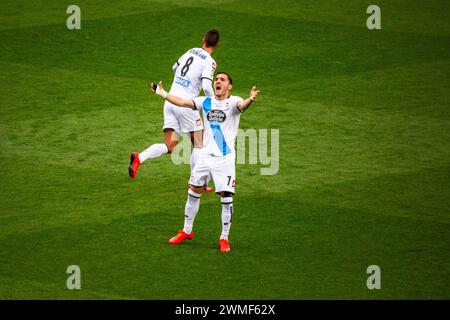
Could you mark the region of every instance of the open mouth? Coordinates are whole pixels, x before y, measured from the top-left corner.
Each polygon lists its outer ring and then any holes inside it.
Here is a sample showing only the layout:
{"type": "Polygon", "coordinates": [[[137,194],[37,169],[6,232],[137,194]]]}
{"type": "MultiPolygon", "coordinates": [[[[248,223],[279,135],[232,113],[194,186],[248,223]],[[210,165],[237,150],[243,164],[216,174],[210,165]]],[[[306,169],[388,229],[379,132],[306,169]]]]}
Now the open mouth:
{"type": "Polygon", "coordinates": [[[221,86],[220,85],[216,85],[215,89],[217,90],[221,90],[221,86]]]}

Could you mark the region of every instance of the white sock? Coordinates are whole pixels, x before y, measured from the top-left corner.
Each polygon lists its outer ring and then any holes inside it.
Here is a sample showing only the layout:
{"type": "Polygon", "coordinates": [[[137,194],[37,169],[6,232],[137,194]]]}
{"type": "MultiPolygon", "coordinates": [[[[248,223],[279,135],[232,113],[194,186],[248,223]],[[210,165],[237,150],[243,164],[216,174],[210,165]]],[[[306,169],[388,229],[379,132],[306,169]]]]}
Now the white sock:
{"type": "Polygon", "coordinates": [[[201,194],[199,194],[189,189],[188,192],[188,197],[185,208],[185,219],[183,231],[188,234],[192,232],[194,220],[199,209],[200,201],[201,194]]]}
{"type": "Polygon", "coordinates": [[[233,207],[233,198],[231,197],[223,197],[221,198],[222,208],[222,233],[220,239],[224,239],[228,240],[229,233],[232,221],[233,207]]]}
{"type": "Polygon", "coordinates": [[[190,161],[191,172],[192,172],[194,168],[196,163],[197,163],[199,155],[201,150],[200,148],[196,148],[194,147],[191,154],[190,161]]]}
{"type": "Polygon", "coordinates": [[[154,144],[139,154],[139,159],[141,163],[150,158],[155,158],[167,153],[168,153],[168,149],[166,145],[166,144],[161,143],[163,144],[154,144]]]}

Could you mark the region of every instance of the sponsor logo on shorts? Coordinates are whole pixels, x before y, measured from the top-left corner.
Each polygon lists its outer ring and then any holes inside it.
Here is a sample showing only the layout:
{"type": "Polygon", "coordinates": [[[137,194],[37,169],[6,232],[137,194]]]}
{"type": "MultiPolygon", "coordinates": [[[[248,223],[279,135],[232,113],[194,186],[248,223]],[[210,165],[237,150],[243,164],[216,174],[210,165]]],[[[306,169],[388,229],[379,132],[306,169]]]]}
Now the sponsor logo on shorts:
{"type": "Polygon", "coordinates": [[[200,127],[202,123],[201,124],[201,119],[196,119],[196,126],[200,127]]]}
{"type": "Polygon", "coordinates": [[[226,116],[224,112],[220,110],[210,110],[207,114],[207,120],[212,124],[219,124],[225,121],[226,120],[226,116]]]}

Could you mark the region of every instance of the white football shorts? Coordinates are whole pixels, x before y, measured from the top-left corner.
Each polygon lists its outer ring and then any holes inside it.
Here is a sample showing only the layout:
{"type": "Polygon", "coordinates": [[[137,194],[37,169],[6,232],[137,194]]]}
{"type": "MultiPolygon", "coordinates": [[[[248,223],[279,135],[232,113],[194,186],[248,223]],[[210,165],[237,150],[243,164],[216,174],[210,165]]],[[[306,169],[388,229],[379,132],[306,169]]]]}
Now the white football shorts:
{"type": "Polygon", "coordinates": [[[232,153],[225,156],[219,157],[213,156],[206,154],[200,154],[197,162],[192,172],[189,182],[190,185],[200,187],[206,185],[208,176],[212,177],[215,187],[215,193],[226,192],[230,192],[234,194],[235,190],[235,154],[232,153]]]}
{"type": "Polygon", "coordinates": [[[176,106],[165,100],[164,109],[164,122],[163,129],[174,129],[178,133],[187,133],[195,131],[199,131],[203,129],[203,124],[198,110],[194,110],[189,108],[181,107],[176,106]]]}

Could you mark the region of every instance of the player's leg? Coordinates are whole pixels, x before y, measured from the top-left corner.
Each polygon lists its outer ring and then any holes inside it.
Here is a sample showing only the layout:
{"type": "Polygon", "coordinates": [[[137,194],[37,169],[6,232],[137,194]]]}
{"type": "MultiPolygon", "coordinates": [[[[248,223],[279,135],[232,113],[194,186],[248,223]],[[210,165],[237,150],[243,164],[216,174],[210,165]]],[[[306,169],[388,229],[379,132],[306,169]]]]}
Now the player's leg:
{"type": "Polygon", "coordinates": [[[193,227],[194,221],[199,209],[200,203],[200,199],[202,194],[203,186],[204,182],[209,174],[209,170],[208,165],[205,161],[200,160],[197,165],[190,178],[189,182],[190,186],[189,185],[188,195],[185,207],[185,217],[183,230],[179,230],[177,235],[176,235],[169,240],[169,244],[178,244],[182,243],[186,239],[190,240],[194,237],[193,227]]]}
{"type": "Polygon", "coordinates": [[[233,197],[235,190],[235,170],[234,155],[230,155],[223,158],[218,159],[216,164],[212,169],[212,176],[216,189],[216,193],[220,195],[222,209],[221,213],[222,229],[221,235],[219,241],[220,250],[223,252],[231,251],[228,239],[232,222],[233,210],[233,197]]]}
{"type": "Polygon", "coordinates": [[[190,234],[194,232],[192,232],[194,221],[199,209],[200,203],[200,198],[202,194],[202,187],[190,185],[188,190],[188,194],[187,201],[185,207],[185,218],[183,230],[186,234],[190,234]]]}
{"type": "Polygon", "coordinates": [[[198,159],[199,154],[201,149],[203,145],[203,124],[198,110],[194,110],[187,108],[178,108],[180,109],[175,111],[180,122],[181,131],[189,135],[190,137],[193,148],[190,159],[191,173],[198,159]]]}
{"type": "Polygon", "coordinates": [[[221,235],[219,241],[219,247],[222,252],[227,252],[231,250],[228,238],[232,222],[233,210],[233,192],[222,192],[220,193],[222,209],[221,215],[222,229],[221,235]]]}
{"type": "Polygon", "coordinates": [[[177,144],[179,139],[179,136],[174,129],[170,128],[165,128],[163,132],[164,138],[164,143],[153,144],[145,150],[139,153],[139,160],[142,164],[146,160],[159,157],[165,154],[170,153],[177,144]]]}
{"type": "Polygon", "coordinates": [[[193,148],[190,160],[191,171],[192,171],[198,159],[201,149],[203,145],[203,130],[198,130],[200,131],[193,131],[189,132],[190,137],[193,148]]]}
{"type": "Polygon", "coordinates": [[[164,144],[166,145],[168,152],[168,153],[172,153],[173,149],[175,148],[179,141],[179,133],[174,130],[175,129],[168,128],[166,129],[164,129],[164,144]]]}
{"type": "Polygon", "coordinates": [[[175,130],[171,129],[164,129],[164,143],[154,144],[149,147],[141,153],[133,152],[130,156],[129,174],[130,178],[135,179],[138,169],[143,162],[149,159],[156,158],[168,153],[171,153],[173,149],[177,144],[179,139],[179,135],[175,130]]]}
{"type": "Polygon", "coordinates": [[[173,149],[177,144],[179,140],[180,125],[173,111],[174,107],[170,104],[165,103],[164,108],[164,124],[163,128],[164,134],[164,143],[153,144],[141,153],[133,152],[130,156],[129,174],[130,178],[135,179],[138,169],[143,162],[147,160],[152,158],[156,158],[168,153],[171,153],[173,149]]]}
{"type": "MultiPolygon", "coordinates": [[[[192,172],[198,160],[199,154],[200,156],[201,149],[203,146],[203,136],[204,130],[199,130],[201,131],[193,131],[189,132],[190,138],[191,138],[191,142],[193,147],[191,156],[190,161],[191,172],[192,172]]],[[[212,192],[212,188],[208,187],[208,184],[210,180],[210,176],[208,178],[202,192],[207,193],[212,192]]]]}
{"type": "Polygon", "coordinates": [[[166,102],[164,106],[164,123],[163,127],[164,137],[164,143],[155,144],[151,146],[145,150],[139,155],[139,159],[141,163],[148,159],[155,158],[160,156],[164,154],[171,153],[172,151],[178,143],[179,140],[180,124],[177,118],[176,109],[173,108],[179,108],[167,102],[166,102]]]}

